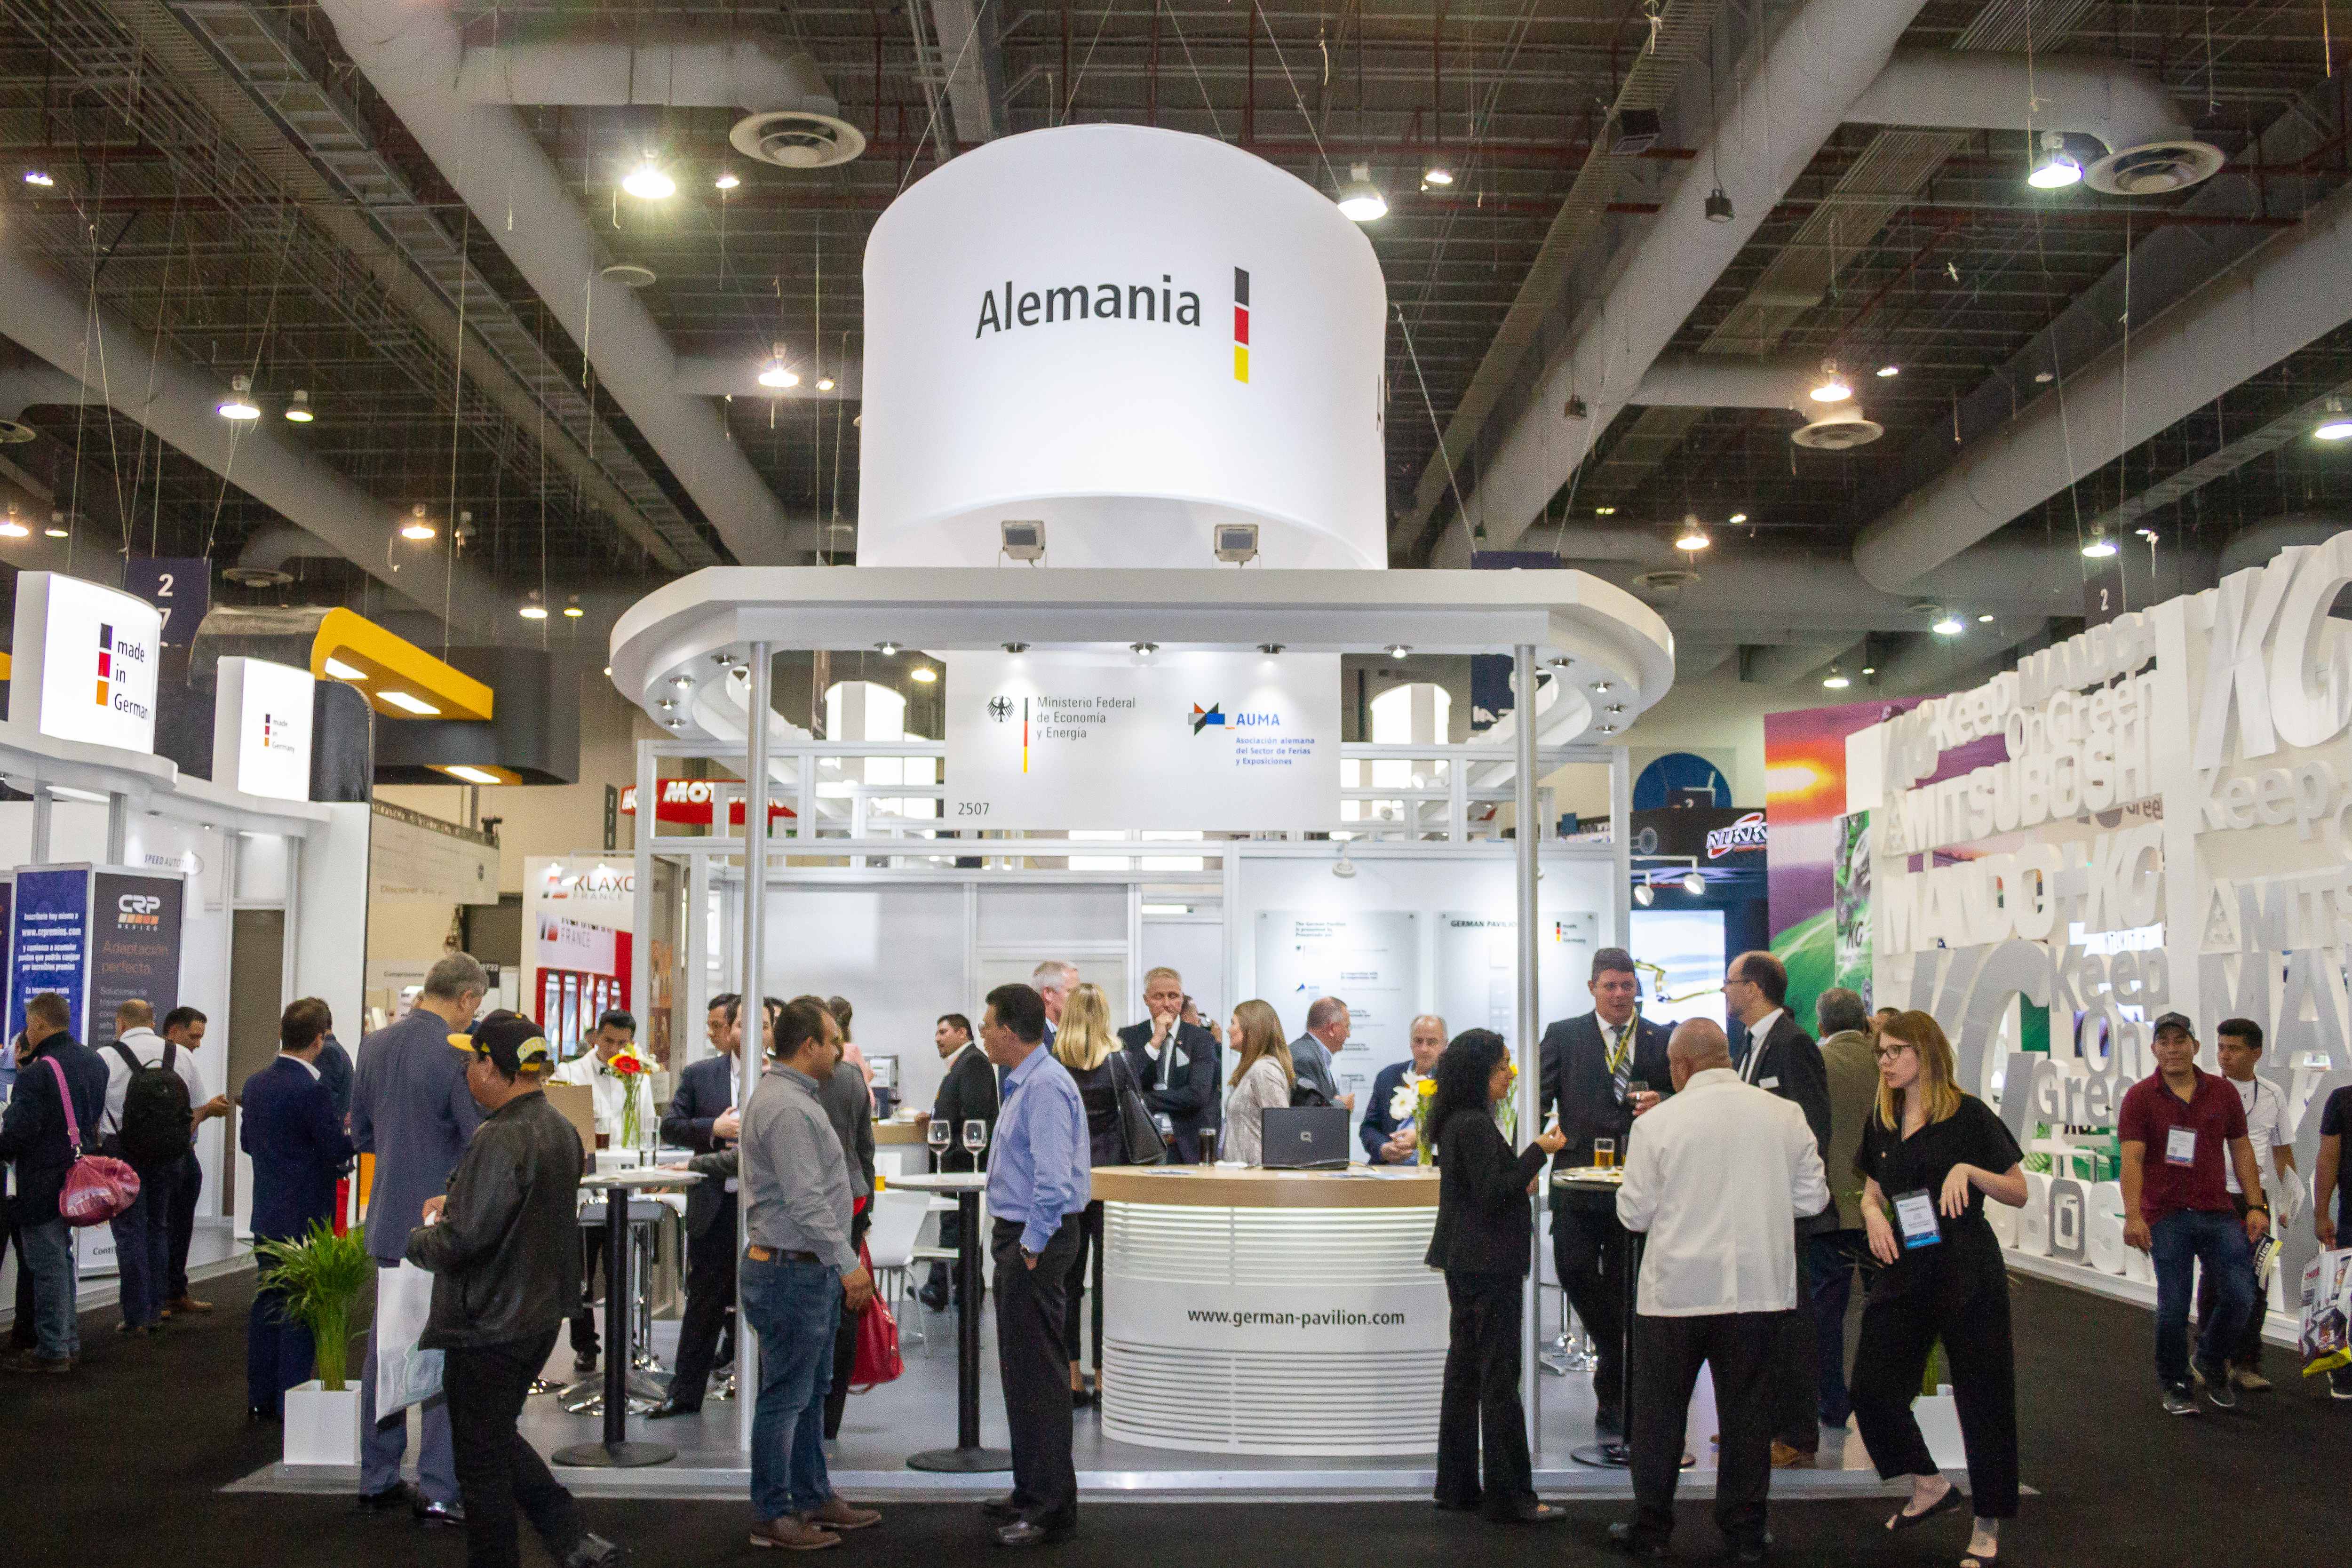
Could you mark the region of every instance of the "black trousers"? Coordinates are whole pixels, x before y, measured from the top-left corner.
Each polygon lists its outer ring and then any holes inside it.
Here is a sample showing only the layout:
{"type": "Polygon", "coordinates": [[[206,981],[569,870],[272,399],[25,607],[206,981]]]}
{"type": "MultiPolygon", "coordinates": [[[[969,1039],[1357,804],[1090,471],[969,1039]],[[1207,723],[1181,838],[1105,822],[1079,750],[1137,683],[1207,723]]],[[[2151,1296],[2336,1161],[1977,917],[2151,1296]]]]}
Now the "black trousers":
{"type": "MultiPolygon", "coordinates": [[[[849,1384],[854,1372],[859,1325],[863,1315],[844,1310],[839,1313],[835,1338],[832,1381],[824,1397],[823,1432],[827,1441],[837,1436],[850,1393],[849,1384]]],[[[853,1250],[862,1243],[871,1222],[872,1204],[870,1197],[853,1214],[849,1238],[853,1250]]]]}
{"type": "MultiPolygon", "coordinates": [[[[607,1261],[608,1234],[602,1223],[579,1226],[583,1254],[581,1302],[569,1322],[569,1343],[576,1355],[594,1359],[600,1352],[597,1275],[600,1263],[607,1261]]],[[[605,1279],[609,1289],[610,1270],[607,1267],[605,1279]]]]}
{"type": "Polygon", "coordinates": [[[1520,1388],[1524,1277],[1448,1269],[1444,1275],[1450,1308],[1450,1339],[1444,1373],[1437,1452],[1435,1502],[1452,1510],[1482,1507],[1488,1515],[1510,1519],[1537,1506],[1520,1388]]]}
{"type": "Polygon", "coordinates": [[[1021,1255],[1022,1224],[1002,1218],[995,1221],[991,1248],[995,1270],[996,1324],[1002,1386],[1013,1463],[1013,1504],[1024,1519],[1050,1530],[1065,1530],[1076,1522],[1077,1495],[1073,1452],[1074,1420],[1064,1342],[1065,1289],[1080,1225],[1067,1215],[1031,1268],[1021,1255]]]}
{"type": "Polygon", "coordinates": [[[555,1480],[537,1451],[519,1435],[516,1425],[530,1386],[553,1348],[557,1331],[551,1329],[527,1341],[446,1351],[444,1372],[455,1468],[465,1511],[468,1568],[520,1568],[517,1510],[528,1517],[552,1557],[560,1563],[584,1533],[584,1523],[572,1496],[555,1480]]]}
{"type": "Polygon", "coordinates": [[[1820,1351],[1816,1314],[1811,1310],[1813,1282],[1809,1257],[1811,1237],[1801,1232],[1791,1237],[1797,1266],[1799,1310],[1785,1314],[1773,1352],[1770,1404],[1771,1435],[1791,1447],[1809,1453],[1817,1451],[1820,1441],[1820,1351]]]}
{"type": "Polygon", "coordinates": [[[1936,1293],[1891,1300],[1872,1298],[1864,1312],[1851,1384],[1856,1426],[1883,1479],[1938,1473],[1913,1413],[1932,1347],[1939,1338],[1944,1344],[1968,1459],[1971,1504],[1975,1517],[1998,1520],[2016,1517],[2019,1489],[2014,1354],[2007,1280],[1998,1278],[1974,1294],[1936,1293]]]}
{"type": "Polygon", "coordinates": [[[722,1328],[733,1314],[737,1292],[737,1207],[730,1194],[704,1233],[688,1240],[686,1300],[669,1392],[670,1401],[682,1410],[698,1410],[702,1406],[722,1328]]]}
{"type": "Polygon", "coordinates": [[[1064,1342],[1068,1363],[1080,1363],[1091,1250],[1100,1248],[1104,1214],[1102,1201],[1095,1200],[1069,1222],[1078,1232],[1067,1272],[1065,1291],[1065,1322],[1064,1342]]]}
{"type": "Polygon", "coordinates": [[[186,1298],[189,1292],[187,1265],[203,1184],[203,1169],[193,1147],[182,1160],[170,1206],[168,1277],[165,1304],[186,1298]]]}
{"type": "MultiPolygon", "coordinates": [[[[2231,1367],[2259,1372],[2262,1357],[2262,1331],[2269,1306],[2269,1292],[2258,1279],[2252,1293],[2252,1309],[2239,1338],[2227,1357],[2231,1367]]],[[[2215,1312],[2216,1285],[2212,1275],[2200,1268],[2196,1300],[2197,1319],[2200,1324],[2211,1321],[2215,1312]]],[[[2242,1221],[2250,1207],[2242,1194],[2230,1195],[2238,1218],[2242,1221]]]]}
{"type": "Polygon", "coordinates": [[[1601,1426],[1614,1431],[1622,1428],[1622,1350],[1624,1342],[1623,1300],[1633,1239],[1616,1217],[1612,1198],[1586,1201],[1580,1194],[1562,1194],[1552,1206],[1552,1236],[1555,1267],[1570,1304],[1593,1342],[1596,1363],[1592,1382],[1601,1426]]]}
{"type": "Polygon", "coordinates": [[[1664,1317],[1637,1313],[1634,1334],[1633,1476],[1636,1505],[1635,1535],[1644,1542],[1664,1542],[1671,1534],[1690,1397],[1702,1363],[1712,1371],[1720,1436],[1715,1515],[1719,1530],[1735,1546],[1762,1542],[1771,1466],[1773,1358],[1791,1311],[1664,1317]]]}

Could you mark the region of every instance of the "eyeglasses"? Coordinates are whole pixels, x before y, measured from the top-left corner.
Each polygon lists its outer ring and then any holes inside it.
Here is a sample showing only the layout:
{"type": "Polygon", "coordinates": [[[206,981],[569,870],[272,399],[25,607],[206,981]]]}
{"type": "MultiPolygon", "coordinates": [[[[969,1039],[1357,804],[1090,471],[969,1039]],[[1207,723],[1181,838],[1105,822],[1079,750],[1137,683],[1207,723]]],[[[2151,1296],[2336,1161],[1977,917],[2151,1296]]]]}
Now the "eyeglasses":
{"type": "Polygon", "coordinates": [[[1891,1060],[1904,1053],[1916,1048],[1906,1042],[1885,1046],[1882,1046],[1874,1049],[1873,1053],[1875,1058],[1881,1061],[1891,1060]]]}

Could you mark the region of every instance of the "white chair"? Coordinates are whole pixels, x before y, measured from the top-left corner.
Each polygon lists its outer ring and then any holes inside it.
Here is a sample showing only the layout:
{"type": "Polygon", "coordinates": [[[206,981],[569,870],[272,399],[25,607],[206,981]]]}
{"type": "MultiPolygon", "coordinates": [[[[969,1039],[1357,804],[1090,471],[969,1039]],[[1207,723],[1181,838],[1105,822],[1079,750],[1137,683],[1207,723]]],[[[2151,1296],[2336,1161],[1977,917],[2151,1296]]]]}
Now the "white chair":
{"type": "Polygon", "coordinates": [[[877,1284],[886,1301],[902,1300],[908,1286],[909,1268],[915,1258],[917,1237],[929,1212],[928,1194],[887,1188],[875,1195],[872,1220],[866,1237],[866,1245],[877,1284]]]}

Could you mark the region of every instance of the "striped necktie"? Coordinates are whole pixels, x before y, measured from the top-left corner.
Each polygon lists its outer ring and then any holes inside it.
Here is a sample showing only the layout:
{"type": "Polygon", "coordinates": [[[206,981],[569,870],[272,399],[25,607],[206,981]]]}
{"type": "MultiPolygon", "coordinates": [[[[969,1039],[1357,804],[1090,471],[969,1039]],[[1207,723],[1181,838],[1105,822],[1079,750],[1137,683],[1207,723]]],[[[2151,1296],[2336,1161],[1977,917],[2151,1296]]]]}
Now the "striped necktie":
{"type": "Polygon", "coordinates": [[[1619,1029],[1615,1042],[1609,1054],[1608,1060],[1616,1102],[1623,1105],[1628,1099],[1630,1081],[1630,1040],[1633,1021],[1630,1018],[1619,1029]]]}

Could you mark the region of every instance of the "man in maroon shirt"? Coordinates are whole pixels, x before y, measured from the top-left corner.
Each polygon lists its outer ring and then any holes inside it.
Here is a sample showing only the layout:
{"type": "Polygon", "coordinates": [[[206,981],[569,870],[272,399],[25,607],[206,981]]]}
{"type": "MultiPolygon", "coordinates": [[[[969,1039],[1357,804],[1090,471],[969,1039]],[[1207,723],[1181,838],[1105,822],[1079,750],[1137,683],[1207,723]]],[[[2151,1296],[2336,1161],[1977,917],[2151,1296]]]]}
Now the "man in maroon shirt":
{"type": "Polygon", "coordinates": [[[2156,1363],[2168,1415],[2197,1415],[2185,1335],[2197,1262],[2217,1286],[2215,1311],[2201,1326],[2196,1365],[2209,1398],[2220,1409],[2237,1405],[2225,1362],[2252,1310],[2254,1281],[2251,1248],[2268,1230],[2269,1210],[2242,1101],[2228,1081],[2196,1068],[2197,1042],[2188,1017],[2168,1012],[2156,1020],[2154,1049],[2159,1070],[2127,1091],[2118,1116],[2126,1243],[2150,1254],[2158,1282],[2156,1363]],[[2242,1225],[2224,1181],[2225,1162],[2234,1168],[2248,1206],[2242,1225]]]}

